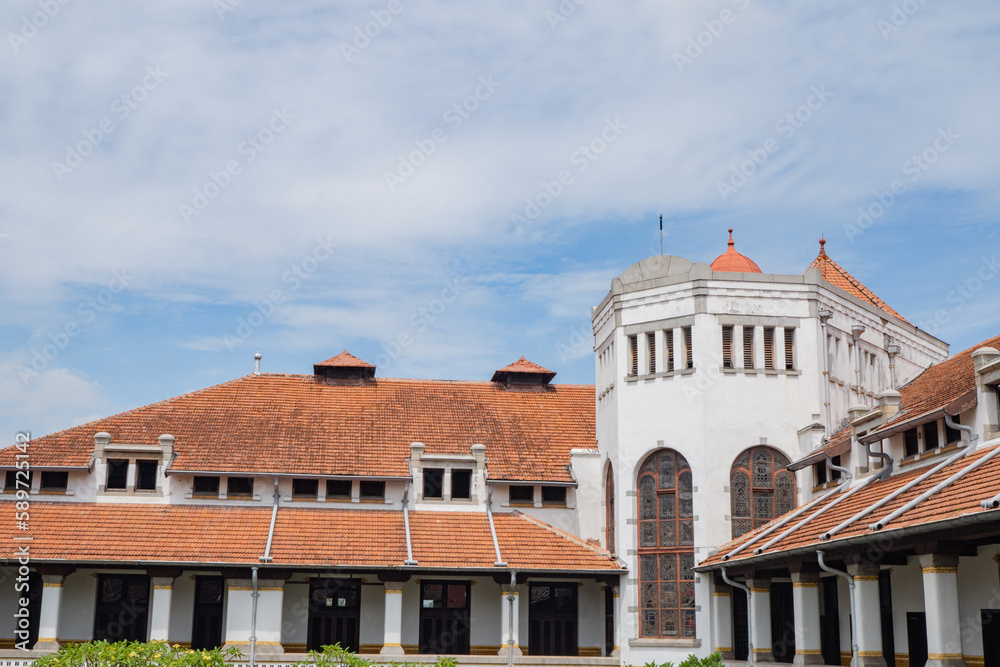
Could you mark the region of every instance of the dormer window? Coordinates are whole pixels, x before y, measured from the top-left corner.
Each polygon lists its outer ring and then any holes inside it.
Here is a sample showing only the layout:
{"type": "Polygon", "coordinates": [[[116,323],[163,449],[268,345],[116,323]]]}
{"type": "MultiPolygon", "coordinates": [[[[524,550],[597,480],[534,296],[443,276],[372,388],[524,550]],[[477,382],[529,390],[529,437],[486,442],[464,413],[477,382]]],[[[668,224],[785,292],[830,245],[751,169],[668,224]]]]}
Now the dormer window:
{"type": "Polygon", "coordinates": [[[423,499],[443,499],[444,469],[436,468],[425,468],[423,471],[423,499]]]}
{"type": "Polygon", "coordinates": [[[938,430],[938,425],[937,421],[934,421],[923,424],[922,431],[923,429],[924,451],[930,451],[939,447],[938,430]]]}
{"type": "Polygon", "coordinates": [[[558,486],[541,486],[542,505],[551,506],[566,506],[566,487],[558,486]]]}
{"type": "Polygon", "coordinates": [[[466,500],[471,499],[472,470],[454,469],[451,472],[451,484],[452,498],[466,500]]]}
{"type": "Polygon", "coordinates": [[[254,479],[251,477],[229,477],[227,480],[227,497],[252,497],[253,493],[254,479]]]}
{"type": "Polygon", "coordinates": [[[377,367],[352,355],[345,349],[342,353],[313,366],[315,377],[327,384],[348,385],[361,385],[374,378],[377,367]]]}
{"type": "Polygon", "coordinates": [[[109,459],[107,462],[107,471],[106,490],[126,490],[127,484],[127,477],[129,461],[126,459],[109,459]]]}
{"type": "Polygon", "coordinates": [[[220,478],[217,476],[195,476],[193,479],[193,495],[198,496],[207,497],[211,496],[218,497],[220,478]]]}
{"type": "Polygon", "coordinates": [[[326,485],[326,498],[329,500],[350,500],[352,496],[352,486],[353,484],[351,480],[336,479],[334,480],[327,480],[326,485]]]}
{"type": "Polygon", "coordinates": [[[47,493],[65,493],[68,487],[68,472],[62,471],[42,471],[41,476],[41,481],[40,492],[47,493]]]}
{"type": "Polygon", "coordinates": [[[904,456],[907,457],[914,456],[919,453],[917,428],[912,428],[904,432],[904,456]]]}
{"type": "Polygon", "coordinates": [[[361,500],[385,500],[385,481],[372,481],[364,480],[360,482],[360,496],[361,500]]]}
{"type": "Polygon", "coordinates": [[[503,368],[496,370],[490,381],[501,385],[506,389],[529,391],[543,391],[549,389],[549,385],[556,373],[530,361],[523,356],[518,360],[503,368]]]}
{"type": "Polygon", "coordinates": [[[318,479],[292,479],[292,497],[295,499],[316,499],[318,492],[318,479]]]}
{"type": "Polygon", "coordinates": [[[156,490],[156,482],[158,465],[158,461],[154,460],[136,460],[136,479],[135,486],[136,490],[156,490]]]}
{"type": "Polygon", "coordinates": [[[512,505],[516,504],[520,505],[529,504],[533,504],[534,500],[534,486],[530,485],[509,485],[509,501],[512,505]]]}
{"type": "Polygon", "coordinates": [[[6,471],[4,491],[8,493],[16,493],[19,489],[27,492],[31,490],[34,471],[14,470],[6,471]]]}

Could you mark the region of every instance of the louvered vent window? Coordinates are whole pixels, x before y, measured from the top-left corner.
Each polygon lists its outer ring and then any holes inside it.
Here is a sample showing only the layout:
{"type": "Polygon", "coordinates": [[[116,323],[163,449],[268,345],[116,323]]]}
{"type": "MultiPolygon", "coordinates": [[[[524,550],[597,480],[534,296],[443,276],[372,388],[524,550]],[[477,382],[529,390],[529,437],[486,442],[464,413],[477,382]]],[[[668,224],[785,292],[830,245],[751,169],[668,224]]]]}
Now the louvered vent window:
{"type": "Polygon", "coordinates": [[[723,368],[734,368],[732,350],[733,334],[734,326],[722,326],[722,362],[723,368]]]}
{"type": "Polygon", "coordinates": [[[656,371],[656,355],[655,334],[651,332],[647,334],[647,339],[649,358],[648,370],[649,374],[654,374],[656,371]]]}
{"type": "Polygon", "coordinates": [[[744,326],[743,329],[743,362],[744,368],[750,369],[754,368],[754,327],[744,326]]]}
{"type": "Polygon", "coordinates": [[[767,370],[774,370],[774,327],[764,327],[763,332],[764,358],[764,368],[767,370]]]}
{"type": "Polygon", "coordinates": [[[794,349],[795,335],[795,330],[792,328],[784,328],[784,345],[785,367],[786,370],[794,370],[795,366],[795,353],[794,349]]]}
{"type": "Polygon", "coordinates": [[[638,375],[638,337],[635,335],[629,337],[629,352],[630,356],[629,375],[634,377],[638,375]]]}
{"type": "Polygon", "coordinates": [[[666,357],[665,362],[665,372],[672,372],[674,369],[674,357],[673,334],[673,330],[668,329],[664,331],[664,337],[666,357]]]}
{"type": "Polygon", "coordinates": [[[682,328],[684,338],[685,354],[685,369],[693,369],[693,358],[692,335],[692,328],[689,326],[682,328]]]}

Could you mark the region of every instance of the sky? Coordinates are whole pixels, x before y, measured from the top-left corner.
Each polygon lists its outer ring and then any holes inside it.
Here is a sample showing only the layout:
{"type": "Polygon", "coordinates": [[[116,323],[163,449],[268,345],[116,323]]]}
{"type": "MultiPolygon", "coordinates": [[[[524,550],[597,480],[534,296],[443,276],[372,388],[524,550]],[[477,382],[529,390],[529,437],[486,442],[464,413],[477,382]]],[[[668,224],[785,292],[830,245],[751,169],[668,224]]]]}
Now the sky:
{"type": "Polygon", "coordinates": [[[249,374],[259,347],[264,372],[311,373],[312,364],[346,350],[378,366],[378,376],[481,380],[522,355],[557,372],[556,382],[593,383],[591,312],[625,268],[659,251],[659,215],[664,216],[663,253],[709,262],[724,251],[730,226],[738,247],[766,272],[800,274],[816,256],[821,235],[829,255],[910,320],[960,350],[1000,332],[1000,195],[1000,4],[992,0],[815,1],[728,0],[610,3],[558,0],[459,3],[434,0],[321,1],[205,0],[139,1],[9,0],[0,7],[0,435],[8,445],[20,430],[38,436],[249,374]]]}

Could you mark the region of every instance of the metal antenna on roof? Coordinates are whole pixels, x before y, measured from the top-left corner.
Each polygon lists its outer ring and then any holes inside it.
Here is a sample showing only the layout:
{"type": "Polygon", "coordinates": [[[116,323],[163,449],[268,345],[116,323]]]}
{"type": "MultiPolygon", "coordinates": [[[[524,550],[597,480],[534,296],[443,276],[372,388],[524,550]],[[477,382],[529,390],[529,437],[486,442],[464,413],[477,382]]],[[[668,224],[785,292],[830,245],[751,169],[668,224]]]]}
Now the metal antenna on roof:
{"type": "Polygon", "coordinates": [[[663,256],[663,218],[662,213],[659,217],[660,235],[660,255],[663,256]]]}
{"type": "Polygon", "coordinates": [[[255,363],[254,368],[254,375],[260,375],[260,363],[262,356],[260,352],[259,347],[254,356],[255,363]]]}

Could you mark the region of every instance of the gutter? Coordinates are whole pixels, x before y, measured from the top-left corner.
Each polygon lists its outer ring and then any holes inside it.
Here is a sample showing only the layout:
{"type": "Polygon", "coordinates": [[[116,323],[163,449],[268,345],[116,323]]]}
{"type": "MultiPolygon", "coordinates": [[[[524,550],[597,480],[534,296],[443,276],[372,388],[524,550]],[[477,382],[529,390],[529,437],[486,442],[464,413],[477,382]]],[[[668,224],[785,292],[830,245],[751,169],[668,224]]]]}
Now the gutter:
{"type": "MultiPolygon", "coordinates": [[[[500,550],[492,512],[492,500],[493,486],[489,485],[486,504],[486,510],[495,552],[496,560],[493,565],[496,567],[506,567],[507,563],[503,561],[500,550]]],[[[511,651],[513,650],[511,646],[511,651]]]]}
{"type": "Polygon", "coordinates": [[[419,564],[413,557],[412,543],[410,527],[408,515],[408,494],[410,486],[409,478],[405,483],[404,494],[402,500],[402,510],[404,522],[405,537],[407,550],[407,558],[403,565],[412,566],[419,564]]]}
{"type": "Polygon", "coordinates": [[[859,438],[859,442],[863,444],[880,440],[905,431],[922,424],[950,415],[957,415],[977,405],[978,401],[975,388],[952,401],[948,404],[938,409],[915,416],[882,429],[871,432],[859,438]]]}

